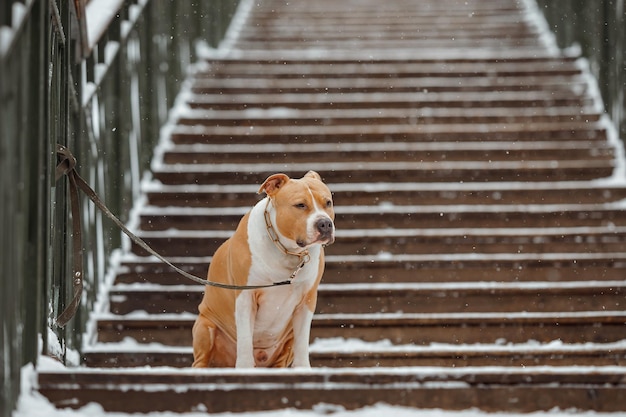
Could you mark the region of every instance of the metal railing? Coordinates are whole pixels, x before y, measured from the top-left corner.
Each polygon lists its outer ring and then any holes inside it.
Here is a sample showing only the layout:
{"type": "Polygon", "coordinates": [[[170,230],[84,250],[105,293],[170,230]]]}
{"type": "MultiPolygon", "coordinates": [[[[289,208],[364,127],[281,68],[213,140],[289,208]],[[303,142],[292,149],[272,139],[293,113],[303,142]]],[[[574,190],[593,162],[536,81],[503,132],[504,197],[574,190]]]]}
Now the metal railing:
{"type": "Polygon", "coordinates": [[[67,352],[79,349],[87,318],[107,273],[109,256],[121,243],[121,234],[84,199],[82,204],[85,286],[81,307],[73,320],[64,328],[55,327],[54,320],[72,298],[71,272],[72,264],[71,232],[65,177],[55,184],[56,144],[67,145],[78,159],[77,169],[115,213],[124,220],[138,191],[138,185],[168,112],[186,74],[186,66],[194,60],[194,43],[201,39],[215,47],[223,36],[237,6],[238,0],[187,1],[165,0],[107,0],[108,9],[118,4],[108,16],[97,10],[99,0],[83,1],[49,0],[0,1],[0,266],[0,345],[3,355],[0,365],[0,415],[10,415],[20,390],[20,369],[25,363],[35,363],[40,352],[57,354],[62,361],[68,361],[67,352]]]}
{"type": "Polygon", "coordinates": [[[559,47],[566,48],[577,44],[581,47],[582,53],[589,61],[591,70],[598,81],[598,85],[607,111],[616,127],[623,141],[626,137],[626,123],[624,110],[626,103],[626,0],[537,0],[539,7],[543,12],[551,30],[555,33],[559,47]]]}

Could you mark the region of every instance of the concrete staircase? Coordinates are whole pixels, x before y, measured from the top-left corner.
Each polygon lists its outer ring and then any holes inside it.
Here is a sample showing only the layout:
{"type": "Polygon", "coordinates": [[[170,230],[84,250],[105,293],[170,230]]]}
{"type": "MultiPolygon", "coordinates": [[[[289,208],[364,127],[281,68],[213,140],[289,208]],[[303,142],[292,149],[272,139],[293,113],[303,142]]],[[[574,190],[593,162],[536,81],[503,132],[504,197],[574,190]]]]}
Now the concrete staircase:
{"type": "Polygon", "coordinates": [[[599,107],[593,81],[578,57],[556,51],[530,2],[485,0],[389,1],[270,1],[242,3],[241,13],[248,16],[229,54],[212,54],[196,67],[179,99],[180,105],[153,162],[153,181],[145,185],[146,204],[139,207],[137,231],[153,247],[190,272],[204,277],[211,255],[255,201],[258,185],[270,174],[281,171],[298,177],[311,168],[320,172],[335,193],[337,242],[327,249],[327,265],[312,331],[312,370],[192,370],[191,328],[203,290],[133,247],[123,258],[109,296],[109,311],[96,313],[97,339],[84,350],[84,366],[39,374],[40,391],[60,408],[98,402],[107,410],[133,412],[206,410],[212,412],[311,407],[321,402],[356,408],[379,402],[424,408],[532,411],[556,407],[606,411],[626,410],[626,211],[621,152],[599,107]]]}

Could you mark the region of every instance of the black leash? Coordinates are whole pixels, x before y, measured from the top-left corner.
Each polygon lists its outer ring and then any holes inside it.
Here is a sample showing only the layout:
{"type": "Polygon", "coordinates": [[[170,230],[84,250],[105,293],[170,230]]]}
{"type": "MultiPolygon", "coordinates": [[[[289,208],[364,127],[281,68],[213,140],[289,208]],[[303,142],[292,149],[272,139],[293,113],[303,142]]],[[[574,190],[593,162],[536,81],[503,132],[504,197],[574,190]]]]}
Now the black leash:
{"type": "Polygon", "coordinates": [[[249,290],[266,288],[291,284],[290,280],[283,281],[265,285],[232,285],[209,281],[191,274],[174,265],[153,249],[143,240],[130,231],[105,205],[95,192],[79,174],[76,170],[76,159],[68,148],[57,144],[57,152],[60,161],[56,168],[55,176],[57,181],[65,174],[69,179],[70,201],[72,217],[73,261],[73,285],[74,295],[72,301],[58,317],[56,321],[58,326],[63,327],[75,314],[79,306],[83,288],[83,256],[79,196],[79,190],[83,191],[88,198],[131,239],[135,243],[152,255],[169,266],[181,275],[199,284],[232,290],[249,290]]]}

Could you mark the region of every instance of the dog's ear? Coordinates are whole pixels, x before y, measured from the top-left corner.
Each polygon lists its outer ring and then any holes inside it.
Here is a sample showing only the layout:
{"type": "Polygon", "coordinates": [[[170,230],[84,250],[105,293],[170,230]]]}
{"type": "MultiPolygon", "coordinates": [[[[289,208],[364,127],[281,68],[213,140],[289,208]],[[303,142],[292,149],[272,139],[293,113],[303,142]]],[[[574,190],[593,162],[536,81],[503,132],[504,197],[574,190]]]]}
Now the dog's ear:
{"type": "Polygon", "coordinates": [[[270,176],[264,182],[261,186],[258,192],[260,194],[264,192],[270,197],[276,194],[280,188],[284,186],[290,179],[287,175],[282,173],[278,173],[270,176]]]}
{"type": "Polygon", "coordinates": [[[306,175],[304,177],[312,178],[320,181],[322,180],[321,176],[316,172],[311,170],[312,171],[308,171],[306,175]]]}

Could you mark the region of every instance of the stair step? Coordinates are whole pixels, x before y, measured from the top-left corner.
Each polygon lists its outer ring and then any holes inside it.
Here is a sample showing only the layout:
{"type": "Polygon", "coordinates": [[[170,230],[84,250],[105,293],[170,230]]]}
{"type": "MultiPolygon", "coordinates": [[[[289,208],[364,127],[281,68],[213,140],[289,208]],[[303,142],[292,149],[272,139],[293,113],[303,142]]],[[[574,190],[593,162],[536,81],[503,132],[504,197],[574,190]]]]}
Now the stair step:
{"type": "MultiPolygon", "coordinates": [[[[626,242],[626,228],[622,226],[608,227],[564,227],[542,228],[500,228],[478,229],[465,228],[409,229],[390,229],[398,225],[397,221],[410,222],[410,217],[392,221],[388,215],[381,215],[371,221],[381,227],[389,227],[389,229],[369,229],[337,230],[335,245],[327,247],[326,252],[331,255],[369,254],[373,256],[382,253],[414,253],[418,254],[471,253],[511,253],[620,252],[626,242]]],[[[206,256],[212,254],[233,233],[229,231],[143,231],[138,234],[145,242],[162,255],[167,257],[186,256],[206,256]]],[[[132,251],[140,257],[148,254],[144,249],[133,243],[132,251]]]]}
{"type": "MultiPolygon", "coordinates": [[[[566,204],[558,205],[490,205],[426,206],[398,206],[382,203],[376,206],[336,206],[336,222],[347,230],[354,226],[373,227],[384,225],[398,227],[410,225],[414,228],[487,228],[562,227],[613,227],[626,225],[626,213],[622,203],[601,205],[566,204]]],[[[249,207],[235,207],[234,205],[230,208],[191,208],[169,207],[146,207],[140,216],[139,228],[144,231],[183,230],[235,230],[242,214],[248,211],[249,207]]],[[[342,200],[335,194],[335,201],[341,204],[342,200]]],[[[367,231],[370,235],[377,233],[367,231]]]]}
{"type": "MultiPolygon", "coordinates": [[[[321,284],[318,293],[317,314],[347,314],[400,312],[405,313],[486,312],[504,312],[527,311],[532,312],[613,311],[626,310],[626,284],[622,281],[606,281],[602,282],[586,282],[546,283],[538,282],[516,283],[437,283],[393,284],[389,283],[343,284],[321,284]]],[[[144,311],[150,314],[196,312],[204,291],[203,286],[167,286],[143,284],[125,285],[118,284],[109,291],[111,313],[121,316],[136,311],[144,311]]]]}
{"type": "MultiPolygon", "coordinates": [[[[495,51],[499,48],[509,47],[530,48],[542,46],[538,41],[529,35],[525,37],[508,36],[508,33],[502,33],[502,37],[494,39],[483,38],[439,39],[399,39],[395,38],[377,40],[367,39],[351,39],[351,47],[359,49],[365,48],[388,49],[411,49],[416,50],[442,48],[458,48],[468,50],[479,48],[491,49],[495,51]]],[[[270,41],[262,39],[252,39],[238,43],[239,46],[248,50],[264,51],[271,50],[278,52],[285,50],[301,48],[314,50],[318,48],[343,50],[344,48],[337,43],[346,39],[337,39],[319,40],[311,36],[310,38],[301,38],[296,41],[270,41]]]]}
{"type": "MultiPolygon", "coordinates": [[[[626,366],[626,348],[623,343],[595,344],[571,344],[553,343],[541,344],[535,343],[512,345],[437,345],[427,346],[399,345],[394,346],[384,341],[376,343],[366,343],[356,340],[334,339],[318,339],[310,346],[311,362],[314,367],[352,367],[441,366],[451,367],[466,366],[516,366],[520,367],[535,366],[626,366]]],[[[97,368],[150,366],[191,367],[193,353],[191,347],[175,347],[156,344],[137,344],[123,342],[93,345],[82,352],[85,366],[97,368]]]]}
{"type": "Polygon", "coordinates": [[[335,143],[339,141],[344,143],[365,142],[442,142],[511,141],[536,141],[557,140],[570,141],[575,140],[606,141],[606,125],[602,122],[594,123],[572,121],[566,122],[509,123],[451,124],[447,123],[410,125],[373,125],[293,126],[193,126],[179,125],[172,129],[170,136],[174,144],[210,143],[214,144],[235,143],[335,143]]]}
{"type": "MultiPolygon", "coordinates": [[[[357,34],[365,39],[378,39],[387,34],[399,36],[406,31],[412,31],[417,24],[426,29],[419,31],[420,37],[441,37],[442,33],[436,25],[430,20],[436,15],[409,13],[400,17],[395,13],[385,13],[385,11],[375,15],[363,15],[356,11],[355,15],[342,19],[331,17],[323,21],[316,20],[327,15],[320,13],[310,13],[305,16],[297,17],[292,21],[276,19],[270,14],[257,14],[254,21],[259,23],[257,27],[243,28],[246,38],[253,38],[262,26],[264,39],[292,39],[313,32],[322,39],[350,39],[354,38],[357,34]],[[338,21],[346,25],[341,32],[327,30],[333,27],[338,21]],[[367,24],[371,31],[363,34],[363,24],[367,24]],[[313,19],[320,25],[313,28],[302,24],[311,25],[313,19]]],[[[442,22],[459,24],[449,29],[452,34],[462,34],[482,37],[483,29],[488,34],[497,29],[497,33],[510,28],[515,33],[521,32],[525,33],[530,32],[536,35],[534,28],[522,21],[516,20],[510,16],[500,15],[496,23],[494,16],[476,16],[470,23],[465,16],[447,16],[442,22]]]]}
{"type": "Polygon", "coordinates": [[[559,342],[542,344],[534,343],[511,345],[449,345],[437,344],[430,346],[419,346],[407,345],[393,346],[385,341],[371,344],[364,344],[362,348],[351,348],[352,341],[330,339],[328,345],[324,348],[325,339],[318,339],[311,347],[311,355],[313,366],[342,367],[350,367],[437,366],[455,367],[464,366],[517,366],[521,367],[534,366],[608,366],[612,365],[623,366],[626,362],[626,351],[620,342],[613,344],[563,344],[559,342]]]}
{"type": "MultiPolygon", "coordinates": [[[[458,48],[458,54],[468,50],[483,48],[495,52],[507,48],[523,48],[529,50],[544,46],[529,34],[525,36],[509,36],[508,32],[502,32],[500,38],[491,38],[467,37],[463,35],[459,38],[450,39],[446,37],[429,39],[409,37],[411,39],[398,39],[397,37],[381,39],[351,39],[350,48],[361,49],[365,48],[406,50],[413,53],[417,50],[430,49],[433,54],[436,50],[458,48]]],[[[320,48],[328,50],[343,50],[347,49],[338,42],[346,41],[346,38],[317,40],[316,34],[295,40],[283,41],[276,41],[252,38],[238,43],[239,46],[248,50],[261,52],[272,51],[279,53],[284,50],[309,50],[314,51],[320,48]]],[[[333,27],[331,31],[337,28],[333,27]]]]}
{"type": "Polygon", "coordinates": [[[139,412],[143,413],[163,411],[182,412],[199,411],[211,413],[232,412],[243,412],[255,409],[312,408],[319,404],[338,404],[348,409],[358,408],[382,402],[395,405],[453,410],[475,408],[487,411],[504,410],[525,412],[552,409],[556,407],[600,411],[618,411],[626,408],[626,387],[623,380],[625,369],[618,366],[596,367],[464,367],[458,368],[440,367],[362,368],[295,370],[195,370],[166,368],[162,370],[124,369],[76,369],[40,372],[38,381],[39,391],[58,407],[80,407],[96,401],[107,411],[139,412]]]}
{"type": "MultiPolygon", "coordinates": [[[[383,93],[404,93],[421,94],[421,100],[415,100],[418,107],[421,103],[430,104],[429,94],[452,92],[455,96],[438,95],[439,99],[457,101],[456,94],[463,98],[465,93],[480,93],[503,98],[512,93],[527,93],[520,97],[523,104],[525,97],[532,97],[531,92],[544,92],[554,94],[555,104],[559,105],[559,100],[572,95],[583,100],[589,88],[586,80],[581,74],[565,78],[559,75],[512,76],[497,80],[496,87],[492,78],[464,77],[454,79],[428,76],[395,78],[334,78],[330,77],[316,78],[308,73],[302,78],[241,78],[231,75],[227,78],[207,78],[200,75],[191,80],[190,92],[197,96],[208,95],[233,97],[233,103],[242,102],[244,96],[253,103],[257,100],[253,94],[270,94],[280,96],[284,94],[293,94],[294,100],[298,100],[295,96],[313,94],[321,98],[330,94],[353,94],[357,90],[360,94],[383,93]]],[[[439,106],[434,101],[431,106],[439,106]]]]}
{"type": "MultiPolygon", "coordinates": [[[[327,256],[323,283],[429,282],[525,282],[541,280],[548,282],[581,281],[613,281],[623,279],[626,273],[626,256],[623,252],[615,253],[556,253],[536,254],[532,253],[500,254],[450,254],[398,255],[390,254],[338,256],[327,256]]],[[[116,283],[148,283],[164,285],[183,285],[191,283],[155,258],[128,256],[123,261],[116,277],[116,283]]],[[[187,271],[201,277],[205,277],[210,263],[210,256],[196,258],[169,258],[172,262],[187,271]]]]}
{"type": "MultiPolygon", "coordinates": [[[[362,34],[360,26],[351,25],[349,20],[346,27],[344,22],[339,23],[346,28],[339,32],[328,21],[313,34],[291,25],[286,28],[292,33],[284,34],[285,25],[275,29],[270,28],[264,32],[263,38],[257,39],[251,37],[241,45],[249,49],[272,48],[292,48],[296,46],[309,46],[332,48],[340,41],[348,41],[379,48],[386,46],[400,47],[404,45],[411,45],[418,48],[422,45],[446,47],[451,46],[472,45],[477,48],[479,42],[482,47],[490,46],[501,46],[501,40],[505,34],[507,40],[516,39],[515,46],[528,46],[536,44],[536,31],[529,28],[522,22],[512,22],[505,30],[504,23],[479,28],[473,27],[460,27],[451,29],[449,34],[442,35],[436,28],[432,29],[425,28],[418,33],[411,31],[416,25],[420,25],[420,19],[416,19],[412,26],[404,20],[391,24],[390,19],[383,18],[381,21],[373,20],[370,33],[362,34]],[[458,40],[457,44],[450,42],[450,36],[458,40]],[[393,24],[393,31],[387,28],[393,24]],[[328,31],[321,32],[324,28],[328,31]]],[[[245,34],[253,34],[255,30],[246,30],[245,34]]],[[[363,23],[360,18],[358,23],[363,23]]]]}
{"type": "MultiPolygon", "coordinates": [[[[300,164],[282,164],[282,171],[291,177],[299,177],[311,168],[322,173],[327,182],[341,182],[350,181],[363,182],[367,181],[424,182],[437,182],[528,181],[582,181],[612,176],[614,167],[612,161],[583,161],[494,161],[486,163],[477,161],[415,162],[338,162],[332,163],[320,162],[311,167],[304,167],[300,164]]],[[[277,166],[270,163],[251,164],[179,164],[171,166],[165,165],[153,169],[154,178],[164,184],[214,184],[253,183],[260,184],[270,175],[276,172],[277,166]]]]}
{"type": "MultiPolygon", "coordinates": [[[[273,108],[309,111],[322,109],[327,112],[321,116],[337,115],[334,111],[348,109],[393,109],[394,113],[399,109],[451,109],[455,112],[466,112],[470,109],[488,109],[497,113],[519,109],[526,110],[520,114],[532,112],[537,115],[538,109],[549,107],[571,112],[581,108],[589,110],[593,109],[594,101],[590,96],[582,96],[572,91],[555,92],[551,91],[452,91],[431,91],[426,87],[413,91],[397,91],[394,84],[392,91],[372,91],[364,92],[359,88],[359,92],[335,92],[323,91],[304,93],[290,93],[264,92],[260,89],[256,91],[252,90],[245,94],[227,94],[211,93],[210,84],[198,82],[193,89],[197,94],[191,94],[185,97],[187,105],[193,109],[203,109],[217,111],[235,110],[244,111],[252,109],[269,109],[273,108]],[[333,110],[329,115],[328,110],[333,110]]],[[[253,84],[241,79],[244,84],[253,84]]]]}
{"type": "MultiPolygon", "coordinates": [[[[378,205],[382,204],[431,206],[436,205],[504,204],[529,205],[578,203],[584,205],[617,202],[626,198],[626,187],[614,185],[603,186],[587,182],[566,182],[496,183],[393,183],[386,181],[378,183],[369,182],[359,183],[332,183],[328,186],[333,192],[335,201],[342,202],[336,206],[359,205],[378,205]]],[[[147,196],[147,203],[152,206],[217,207],[251,207],[257,200],[258,185],[251,184],[209,185],[184,184],[178,185],[168,185],[149,183],[144,183],[144,190],[147,196]]]]}
{"type": "Polygon", "coordinates": [[[544,76],[549,75],[574,76],[582,74],[581,66],[574,59],[555,59],[549,60],[539,60],[534,62],[520,61],[515,62],[507,61],[455,61],[449,60],[441,62],[433,61],[407,61],[399,60],[388,62],[373,60],[361,62],[355,61],[308,62],[300,61],[248,61],[244,63],[222,60],[212,60],[205,70],[196,72],[195,77],[225,78],[236,77],[250,77],[255,79],[272,78],[302,78],[303,74],[320,78],[333,77],[362,78],[444,77],[448,79],[468,77],[473,78],[487,77],[500,79],[512,76],[544,76]]]}
{"type": "Polygon", "coordinates": [[[498,142],[476,143],[386,143],[351,144],[300,144],[296,145],[280,144],[260,144],[251,149],[249,145],[178,145],[164,152],[162,161],[166,164],[209,164],[224,163],[251,164],[269,160],[279,163],[320,163],[320,152],[324,155],[323,162],[342,162],[347,160],[358,161],[379,159],[384,161],[405,162],[409,161],[416,162],[460,161],[472,160],[488,162],[499,161],[550,161],[605,160],[613,158],[613,148],[607,145],[596,146],[587,141],[578,141],[565,144],[561,142],[525,142],[514,146],[498,142]]]}
{"type": "Polygon", "coordinates": [[[354,13],[347,16],[329,16],[326,21],[327,14],[321,10],[307,11],[302,10],[293,19],[277,18],[273,13],[263,12],[254,15],[255,26],[245,28],[245,39],[252,38],[262,32],[265,37],[271,37],[272,29],[277,33],[287,33],[289,39],[296,38],[298,33],[314,33],[332,38],[340,37],[346,33],[335,31],[329,33],[328,29],[332,27],[338,22],[346,24],[346,32],[352,35],[353,31],[367,39],[368,36],[378,38],[379,34],[375,32],[363,32],[364,24],[369,28],[375,28],[385,33],[394,33],[398,32],[397,37],[401,36],[400,33],[410,29],[414,29],[416,23],[425,28],[426,36],[443,35],[438,24],[458,23],[449,29],[452,33],[481,32],[483,28],[487,29],[500,28],[522,28],[532,32],[534,27],[523,21],[515,20],[512,14],[485,12],[474,10],[459,11],[455,14],[429,6],[428,10],[416,10],[412,8],[400,10],[392,10],[383,8],[375,14],[358,9],[350,8],[354,13]],[[435,23],[433,17],[442,18],[435,23]],[[406,12],[406,15],[398,15],[399,12],[406,12]],[[468,19],[468,13],[472,15],[472,19],[468,19]],[[320,26],[311,26],[315,22],[320,26]]]}
{"type": "MultiPolygon", "coordinates": [[[[433,343],[493,343],[499,339],[512,343],[522,343],[532,340],[543,342],[558,340],[568,343],[590,342],[597,343],[608,343],[622,340],[626,326],[626,311],[600,311],[596,312],[543,312],[481,313],[399,314],[386,313],[372,314],[333,314],[315,315],[311,331],[312,339],[334,337],[359,338],[369,342],[387,338],[397,344],[410,344],[425,345],[433,343]]],[[[191,330],[196,314],[167,314],[149,315],[141,312],[125,316],[104,315],[97,318],[98,342],[119,342],[126,338],[131,338],[143,343],[161,343],[174,346],[191,346],[191,330]]]]}
{"type": "Polygon", "coordinates": [[[383,108],[365,109],[311,109],[302,110],[280,107],[264,109],[252,108],[245,110],[188,110],[177,120],[180,125],[215,127],[244,126],[260,127],[265,126],[277,127],[284,126],[336,126],[356,124],[362,125],[392,125],[396,126],[407,125],[412,126],[434,124],[476,124],[519,123],[598,122],[602,116],[594,110],[579,106],[575,108],[551,109],[550,113],[539,111],[535,108],[508,108],[502,107],[486,109],[445,108],[441,109],[387,109],[383,108]]]}

